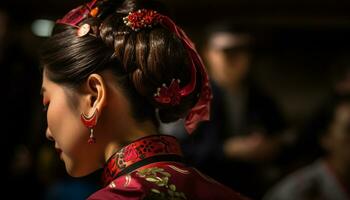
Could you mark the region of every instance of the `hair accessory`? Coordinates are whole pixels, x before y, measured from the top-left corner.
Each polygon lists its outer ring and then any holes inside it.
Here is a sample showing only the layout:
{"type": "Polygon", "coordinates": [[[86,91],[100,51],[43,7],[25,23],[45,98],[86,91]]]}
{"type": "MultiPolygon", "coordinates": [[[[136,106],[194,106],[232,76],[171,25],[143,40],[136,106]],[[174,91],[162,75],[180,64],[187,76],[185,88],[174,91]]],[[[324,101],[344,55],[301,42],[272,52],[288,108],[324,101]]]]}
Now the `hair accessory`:
{"type": "Polygon", "coordinates": [[[154,25],[158,24],[160,22],[161,16],[156,11],[144,9],[140,9],[140,10],[134,12],[130,12],[129,15],[123,18],[125,24],[131,28],[132,30],[137,31],[143,28],[147,28],[146,27],[150,28],[154,25]]]}
{"type": "Polygon", "coordinates": [[[181,97],[180,91],[180,87],[179,85],[180,81],[178,78],[177,80],[173,79],[169,87],[167,87],[165,83],[161,86],[163,87],[157,89],[157,93],[155,94],[154,95],[155,100],[160,103],[165,104],[177,105],[180,103],[181,97]]]}
{"type": "Polygon", "coordinates": [[[90,135],[88,141],[89,144],[93,144],[96,143],[96,137],[95,139],[93,132],[94,134],[94,127],[95,127],[97,123],[98,110],[96,107],[96,109],[92,115],[90,116],[88,116],[83,113],[81,115],[81,120],[86,127],[90,129],[90,135]]]}
{"type": "Polygon", "coordinates": [[[89,15],[93,16],[94,14],[96,17],[98,9],[96,10],[92,8],[96,5],[97,0],[92,0],[92,1],[86,4],[79,6],[76,8],[67,13],[63,18],[57,20],[56,23],[60,24],[64,24],[76,27],[79,26],[77,25],[89,16],[89,15]]]}
{"type": "Polygon", "coordinates": [[[84,36],[90,32],[91,26],[88,24],[84,24],[78,28],[77,32],[77,36],[80,37],[84,36]]]}
{"type": "Polygon", "coordinates": [[[91,10],[89,14],[91,15],[89,16],[96,17],[97,16],[99,12],[99,8],[97,7],[95,7],[95,8],[91,10]]]}
{"type": "Polygon", "coordinates": [[[86,4],[80,6],[72,10],[65,15],[62,19],[59,19],[55,22],[58,24],[63,24],[71,26],[78,28],[77,32],[77,36],[80,37],[87,35],[91,29],[90,25],[88,24],[83,24],[83,25],[79,27],[78,24],[88,17],[91,16],[91,17],[95,17],[98,15],[99,9],[98,7],[93,8],[96,4],[97,0],[94,0],[86,4]]]}

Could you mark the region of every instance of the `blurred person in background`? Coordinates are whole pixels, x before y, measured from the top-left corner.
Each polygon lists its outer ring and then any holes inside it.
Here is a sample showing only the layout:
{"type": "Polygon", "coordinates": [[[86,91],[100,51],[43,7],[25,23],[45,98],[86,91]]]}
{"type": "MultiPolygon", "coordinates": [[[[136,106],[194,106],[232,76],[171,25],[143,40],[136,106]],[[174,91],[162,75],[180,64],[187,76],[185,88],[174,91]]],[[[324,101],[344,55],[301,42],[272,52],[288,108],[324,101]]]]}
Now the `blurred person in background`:
{"type": "Polygon", "coordinates": [[[278,141],[278,135],[284,131],[285,125],[284,118],[275,101],[261,88],[255,82],[250,74],[252,66],[253,48],[254,38],[247,31],[236,29],[232,26],[226,25],[214,27],[209,32],[208,44],[205,49],[205,56],[218,96],[221,95],[223,109],[222,115],[226,117],[225,132],[227,138],[224,144],[224,151],[227,157],[250,161],[267,160],[275,155],[276,145],[273,144],[278,141]]]}
{"type": "Polygon", "coordinates": [[[182,143],[188,160],[212,176],[237,189],[244,194],[257,199],[261,198],[268,185],[272,183],[276,176],[271,177],[270,170],[274,171],[273,163],[277,158],[282,145],[281,135],[286,127],[283,115],[275,101],[256,84],[250,74],[252,63],[254,38],[248,31],[236,29],[229,23],[219,23],[208,28],[207,40],[203,54],[213,81],[213,96],[211,121],[201,123],[199,127],[194,134],[188,137],[184,133],[183,120],[170,125],[161,125],[164,132],[171,130],[178,135],[182,136],[182,143]]]}
{"type": "Polygon", "coordinates": [[[329,111],[334,109],[334,105],[341,99],[345,97],[350,96],[350,69],[349,64],[348,53],[343,53],[336,58],[329,71],[331,82],[328,94],[325,99],[321,100],[317,100],[320,104],[302,126],[299,132],[295,145],[290,149],[292,160],[294,160],[295,165],[291,168],[297,168],[310,163],[316,158],[320,156],[323,148],[320,144],[315,138],[317,138],[320,132],[324,131],[324,124],[327,123],[329,116],[329,111]]]}
{"type": "Polygon", "coordinates": [[[322,128],[319,128],[319,133],[314,139],[320,146],[322,151],[320,151],[321,155],[317,160],[293,173],[280,182],[266,194],[264,200],[292,200],[296,199],[301,200],[311,200],[315,199],[330,200],[350,200],[350,153],[349,149],[350,141],[350,96],[343,96],[335,100],[331,108],[324,117],[322,128]]]}

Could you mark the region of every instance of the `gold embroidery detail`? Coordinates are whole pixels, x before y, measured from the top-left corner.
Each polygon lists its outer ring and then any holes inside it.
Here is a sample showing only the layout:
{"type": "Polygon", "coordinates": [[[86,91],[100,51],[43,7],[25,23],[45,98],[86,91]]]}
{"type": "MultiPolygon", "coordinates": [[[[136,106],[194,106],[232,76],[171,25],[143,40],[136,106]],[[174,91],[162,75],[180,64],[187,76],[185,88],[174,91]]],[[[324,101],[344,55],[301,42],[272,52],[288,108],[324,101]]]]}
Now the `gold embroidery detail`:
{"type": "Polygon", "coordinates": [[[109,186],[111,188],[115,188],[116,186],[114,182],[112,181],[109,186]]]}
{"type": "Polygon", "coordinates": [[[126,187],[130,184],[131,180],[131,176],[129,174],[125,176],[125,180],[124,187],[126,187]]]}
{"type": "Polygon", "coordinates": [[[153,198],[163,199],[176,200],[182,200],[187,199],[184,193],[176,191],[177,187],[173,184],[169,184],[169,180],[171,176],[171,174],[165,171],[161,168],[155,167],[151,167],[153,168],[148,168],[137,171],[137,175],[143,178],[147,181],[155,184],[159,187],[160,187],[164,188],[167,192],[166,193],[154,188],[150,190],[152,192],[148,198],[152,199],[153,198]]]}
{"type": "Polygon", "coordinates": [[[191,173],[187,170],[181,169],[177,167],[172,165],[168,165],[170,168],[180,173],[185,174],[189,174],[191,173]]]}
{"type": "Polygon", "coordinates": [[[160,194],[161,192],[159,190],[155,189],[151,189],[152,192],[160,194]]]}

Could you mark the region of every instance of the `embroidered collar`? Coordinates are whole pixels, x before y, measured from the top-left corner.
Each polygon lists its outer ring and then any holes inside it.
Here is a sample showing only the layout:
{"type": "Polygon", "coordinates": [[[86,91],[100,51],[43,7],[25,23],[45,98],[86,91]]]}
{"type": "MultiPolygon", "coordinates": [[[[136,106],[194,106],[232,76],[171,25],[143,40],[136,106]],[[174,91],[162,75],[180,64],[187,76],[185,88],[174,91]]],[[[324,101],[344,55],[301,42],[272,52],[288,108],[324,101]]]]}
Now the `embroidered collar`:
{"type": "Polygon", "coordinates": [[[124,147],[117,152],[109,159],[105,165],[103,172],[102,180],[104,185],[108,185],[112,181],[119,176],[129,172],[143,166],[153,162],[162,161],[170,161],[177,160],[177,158],[182,158],[182,153],[179,145],[176,138],[172,136],[166,135],[154,135],[150,136],[144,137],[135,141],[124,147]]]}

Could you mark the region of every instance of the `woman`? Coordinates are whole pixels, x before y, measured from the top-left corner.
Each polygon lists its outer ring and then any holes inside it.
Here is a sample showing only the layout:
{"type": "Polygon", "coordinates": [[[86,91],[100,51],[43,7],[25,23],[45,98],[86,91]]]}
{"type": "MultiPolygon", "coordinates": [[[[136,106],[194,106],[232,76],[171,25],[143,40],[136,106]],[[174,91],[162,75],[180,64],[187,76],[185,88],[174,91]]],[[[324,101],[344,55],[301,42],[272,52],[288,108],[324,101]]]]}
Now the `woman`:
{"type": "Polygon", "coordinates": [[[52,140],[70,175],[76,177],[84,176],[104,166],[103,181],[106,186],[88,198],[92,199],[242,199],[239,195],[184,164],[182,160],[181,151],[175,137],[157,134],[159,122],[170,122],[186,117],[186,128],[191,133],[199,121],[208,119],[211,94],[207,75],[201,60],[192,43],[181,29],[168,17],[156,12],[143,2],[130,0],[122,2],[116,0],[102,1],[93,1],[74,9],[56,23],[53,35],[47,42],[42,51],[43,75],[42,93],[44,106],[47,110],[48,127],[46,133],[48,139],[52,140]]]}

